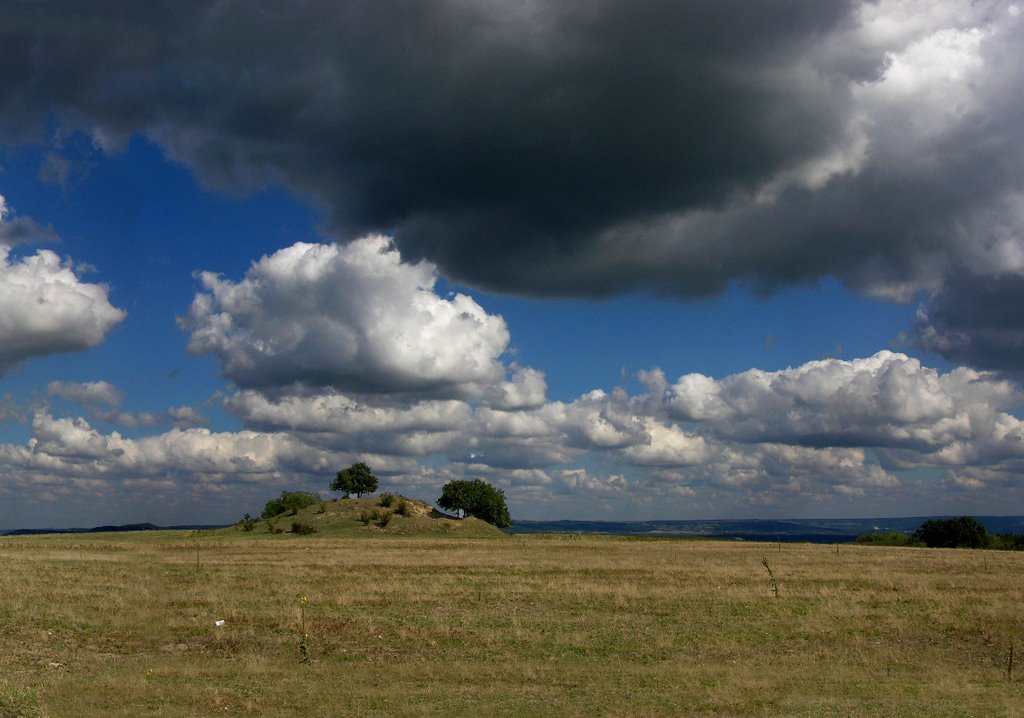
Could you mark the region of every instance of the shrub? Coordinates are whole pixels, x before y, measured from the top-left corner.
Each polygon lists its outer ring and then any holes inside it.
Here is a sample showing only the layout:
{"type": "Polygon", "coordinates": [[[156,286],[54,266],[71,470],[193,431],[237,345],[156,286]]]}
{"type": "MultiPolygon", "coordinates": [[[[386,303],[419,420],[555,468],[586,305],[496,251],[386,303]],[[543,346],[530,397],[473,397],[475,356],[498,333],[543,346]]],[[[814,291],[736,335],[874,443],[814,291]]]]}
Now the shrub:
{"type": "Polygon", "coordinates": [[[408,503],[404,499],[399,501],[395,513],[404,517],[408,517],[410,515],[410,511],[408,503]]]}
{"type": "Polygon", "coordinates": [[[253,531],[256,524],[256,520],[251,517],[249,513],[245,513],[242,520],[240,524],[244,532],[249,532],[253,531]]]}
{"type": "Polygon", "coordinates": [[[1024,550],[1024,534],[999,534],[991,537],[990,542],[990,548],[998,550],[1015,550],[1017,551],[1024,550]]]}
{"type": "Polygon", "coordinates": [[[271,518],[287,512],[291,515],[295,515],[299,510],[320,502],[320,496],[310,492],[298,491],[294,492],[282,491],[280,496],[267,502],[262,514],[262,518],[271,518]]]}
{"type": "Polygon", "coordinates": [[[911,535],[897,531],[883,533],[874,533],[862,534],[856,538],[856,543],[864,545],[893,546],[912,546],[917,544],[911,535]]]}
{"type": "Polygon", "coordinates": [[[378,509],[374,509],[369,512],[365,510],[361,512],[359,519],[364,525],[369,525],[370,523],[374,523],[383,527],[390,521],[391,513],[389,512],[382,512],[378,509]]]}
{"type": "Polygon", "coordinates": [[[291,532],[298,535],[307,535],[316,533],[317,529],[311,525],[297,521],[293,521],[291,525],[291,532]]]}
{"type": "Polygon", "coordinates": [[[379,501],[379,505],[383,507],[388,508],[395,504],[397,497],[390,493],[385,493],[380,496],[379,501]]]}

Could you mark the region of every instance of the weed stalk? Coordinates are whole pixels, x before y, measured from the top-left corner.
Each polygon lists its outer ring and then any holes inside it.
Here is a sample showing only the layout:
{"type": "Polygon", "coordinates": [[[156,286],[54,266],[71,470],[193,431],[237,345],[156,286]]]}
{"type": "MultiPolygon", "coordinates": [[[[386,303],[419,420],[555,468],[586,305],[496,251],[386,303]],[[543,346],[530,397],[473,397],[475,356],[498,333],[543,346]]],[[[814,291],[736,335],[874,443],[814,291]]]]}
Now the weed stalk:
{"type": "Polygon", "coordinates": [[[762,559],[762,563],[768,574],[771,583],[773,595],[777,599],[779,595],[778,585],[772,570],[769,565],[767,557],[765,555],[762,559]]]}
{"type": "Polygon", "coordinates": [[[305,606],[307,602],[307,597],[303,595],[299,597],[300,619],[300,638],[299,647],[300,663],[309,663],[308,634],[305,625],[305,606]]]}

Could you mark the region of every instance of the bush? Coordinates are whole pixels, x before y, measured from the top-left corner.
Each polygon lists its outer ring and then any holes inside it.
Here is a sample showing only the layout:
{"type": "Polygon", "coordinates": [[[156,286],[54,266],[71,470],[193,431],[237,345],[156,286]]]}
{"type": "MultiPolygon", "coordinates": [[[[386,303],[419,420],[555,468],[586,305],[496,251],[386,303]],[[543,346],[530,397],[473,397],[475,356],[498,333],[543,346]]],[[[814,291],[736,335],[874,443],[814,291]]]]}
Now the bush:
{"type": "Polygon", "coordinates": [[[1024,534],[998,534],[990,538],[990,548],[998,550],[1006,550],[1019,551],[1024,550],[1024,534]]]}
{"type": "Polygon", "coordinates": [[[298,491],[294,492],[282,491],[280,496],[267,502],[261,516],[266,519],[274,517],[287,512],[291,515],[295,515],[297,511],[320,502],[319,495],[309,492],[298,491]]]}
{"type": "Polygon", "coordinates": [[[928,547],[951,548],[983,548],[989,545],[989,536],[984,526],[974,518],[963,516],[955,519],[934,519],[926,521],[914,533],[914,539],[923,543],[928,547]]]}
{"type": "Polygon", "coordinates": [[[297,521],[293,521],[291,525],[291,532],[298,535],[307,535],[316,533],[317,529],[314,526],[297,521]]]}
{"type": "Polygon", "coordinates": [[[382,527],[386,526],[389,522],[391,517],[391,512],[382,512],[378,509],[374,509],[369,512],[365,510],[361,512],[359,519],[364,525],[369,525],[370,523],[374,523],[382,527]]]}
{"type": "Polygon", "coordinates": [[[893,546],[914,546],[916,543],[911,535],[901,532],[893,531],[885,533],[874,533],[862,534],[856,538],[856,543],[864,545],[893,546]]]}
{"type": "Polygon", "coordinates": [[[390,493],[385,493],[380,496],[379,501],[379,505],[383,507],[388,508],[392,506],[395,502],[397,498],[396,496],[390,493]]]}
{"type": "Polygon", "coordinates": [[[251,517],[249,513],[245,513],[242,520],[240,524],[244,532],[250,532],[254,530],[256,524],[256,520],[251,517]]]}
{"type": "Polygon", "coordinates": [[[408,517],[410,515],[410,511],[408,503],[403,499],[398,504],[395,513],[404,517],[408,517]]]}

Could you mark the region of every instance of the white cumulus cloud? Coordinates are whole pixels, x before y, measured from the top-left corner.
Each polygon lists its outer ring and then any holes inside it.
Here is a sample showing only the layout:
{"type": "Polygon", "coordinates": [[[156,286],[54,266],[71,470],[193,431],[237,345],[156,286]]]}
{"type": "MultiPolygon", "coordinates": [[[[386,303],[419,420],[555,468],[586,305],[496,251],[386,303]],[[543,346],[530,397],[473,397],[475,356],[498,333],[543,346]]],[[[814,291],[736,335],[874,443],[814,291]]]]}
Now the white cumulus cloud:
{"type": "Polygon", "coordinates": [[[212,353],[218,357],[225,375],[243,387],[285,386],[295,383],[363,393],[413,392],[454,396],[475,396],[505,377],[506,369],[499,359],[510,338],[503,318],[489,314],[471,298],[461,293],[445,299],[433,291],[438,274],[430,263],[405,264],[386,237],[370,236],[347,245],[299,243],[260,259],[238,283],[208,272],[199,275],[204,291],[196,296],[181,326],[191,332],[188,349],[196,354],[212,353]]]}
{"type": "MultiPolygon", "coordinates": [[[[715,435],[745,442],[772,441],[813,446],[866,446],[935,451],[959,441],[975,442],[995,436],[995,426],[1002,420],[1017,421],[1003,411],[1020,404],[1023,398],[1011,382],[963,367],[943,374],[905,355],[884,350],[870,357],[851,360],[833,359],[809,362],[794,368],[773,372],[751,370],[718,380],[701,375],[685,375],[661,394],[665,415],[677,421],[698,422],[715,435]]],[[[649,386],[660,387],[648,378],[649,386]]]]}
{"type": "Polygon", "coordinates": [[[116,325],[125,318],[126,313],[110,304],[106,285],[82,282],[70,261],[63,261],[52,251],[42,250],[20,259],[12,259],[10,248],[0,244],[0,375],[26,359],[52,354],[84,350],[98,345],[116,325]]]}

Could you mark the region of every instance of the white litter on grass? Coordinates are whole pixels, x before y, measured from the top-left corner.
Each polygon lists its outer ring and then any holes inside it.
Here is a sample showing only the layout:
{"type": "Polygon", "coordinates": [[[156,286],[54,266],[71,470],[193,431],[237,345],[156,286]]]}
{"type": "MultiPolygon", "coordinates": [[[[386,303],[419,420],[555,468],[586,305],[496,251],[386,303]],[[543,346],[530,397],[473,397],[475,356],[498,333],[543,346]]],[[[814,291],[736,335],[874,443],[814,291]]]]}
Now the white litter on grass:
{"type": "Polygon", "coordinates": [[[217,620],[213,623],[216,627],[220,627],[224,625],[225,624],[225,620],[221,619],[222,620],[217,620]]]}

